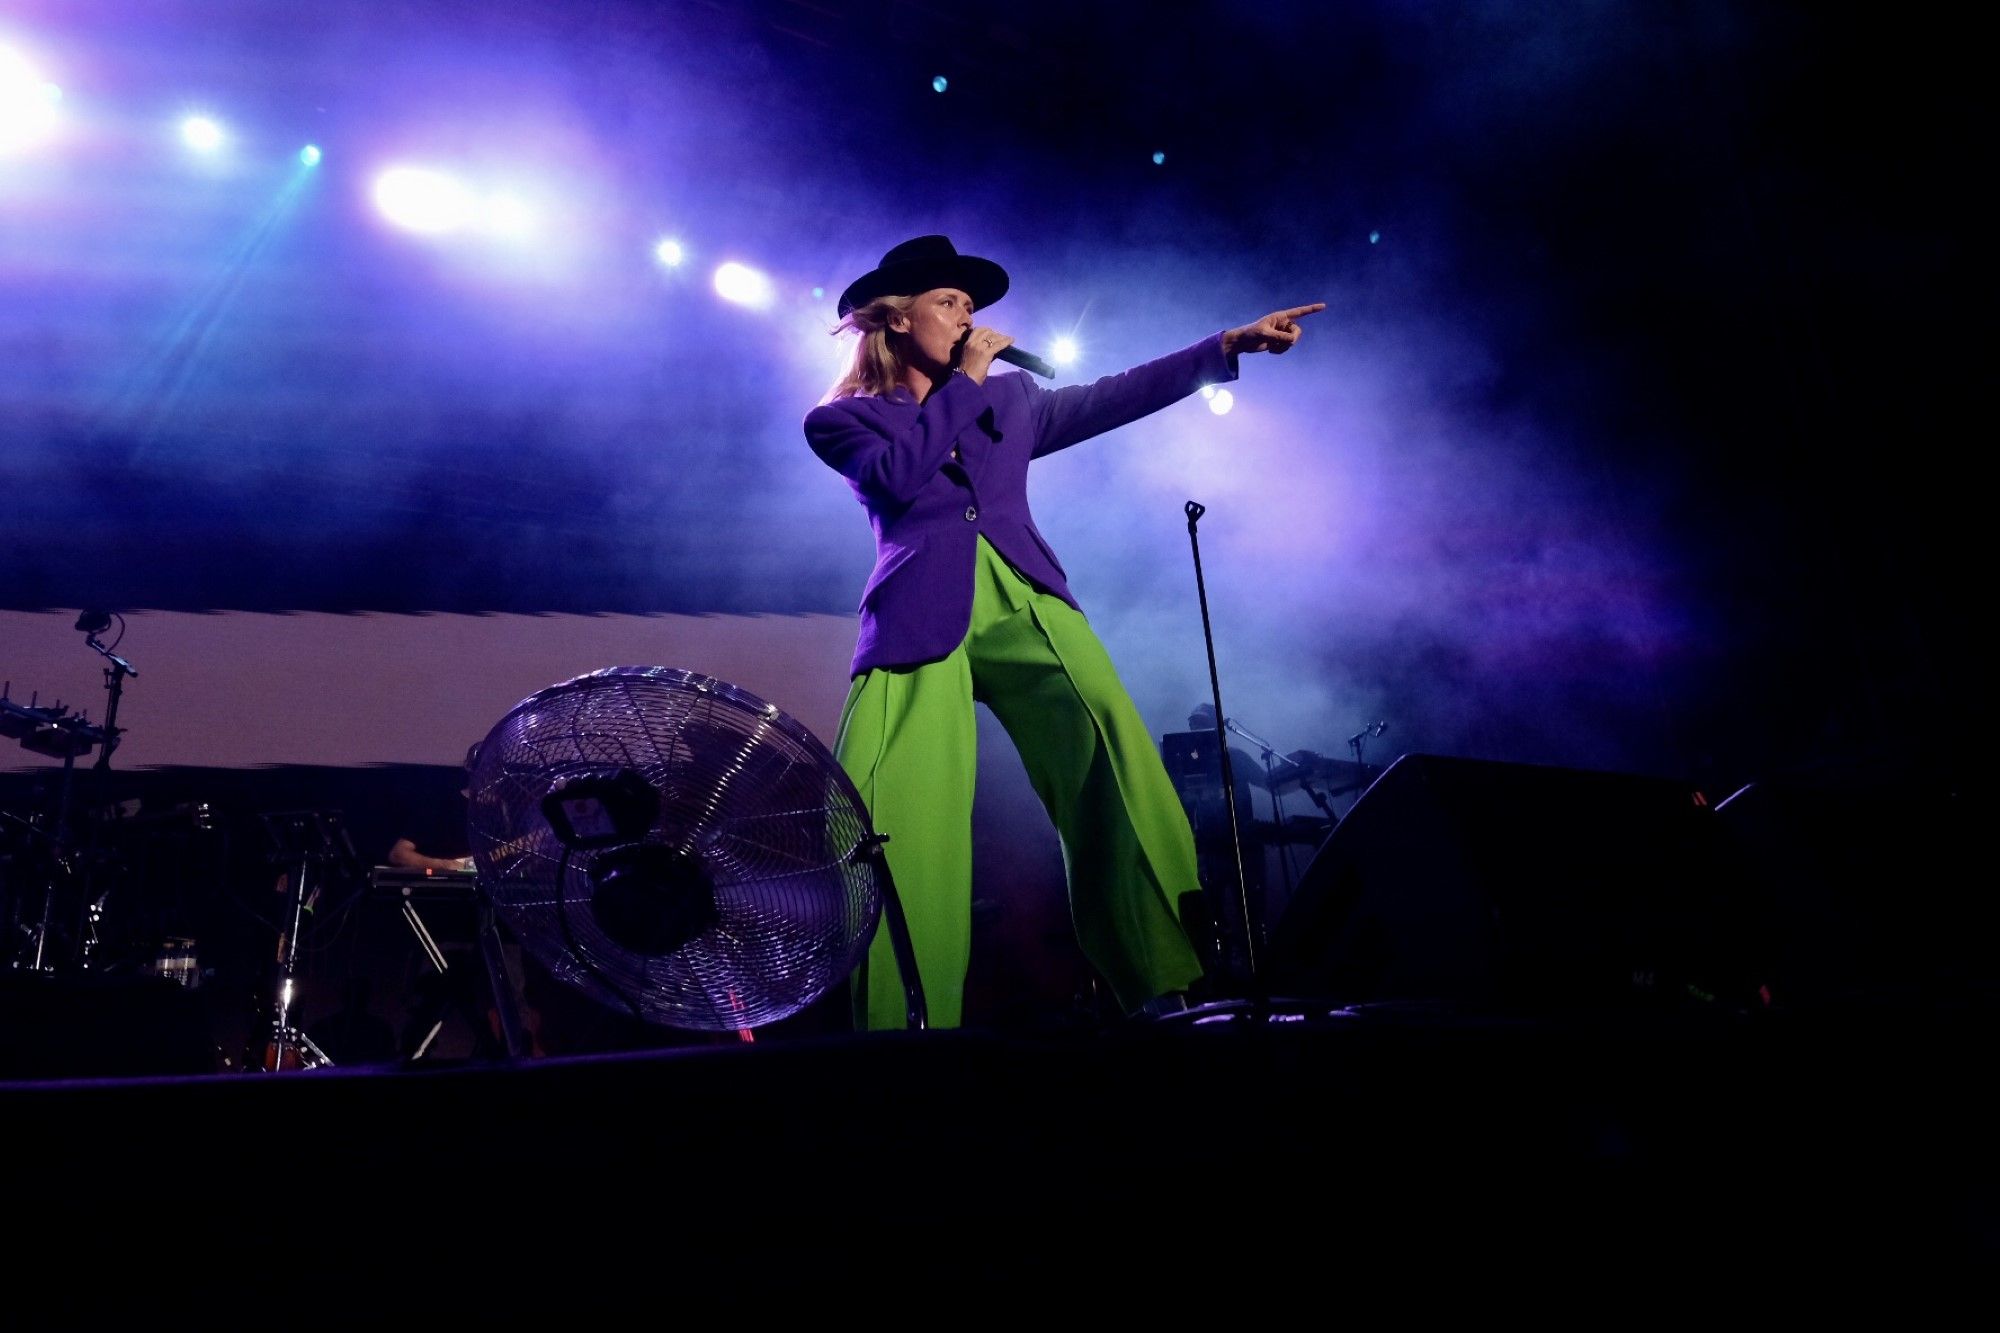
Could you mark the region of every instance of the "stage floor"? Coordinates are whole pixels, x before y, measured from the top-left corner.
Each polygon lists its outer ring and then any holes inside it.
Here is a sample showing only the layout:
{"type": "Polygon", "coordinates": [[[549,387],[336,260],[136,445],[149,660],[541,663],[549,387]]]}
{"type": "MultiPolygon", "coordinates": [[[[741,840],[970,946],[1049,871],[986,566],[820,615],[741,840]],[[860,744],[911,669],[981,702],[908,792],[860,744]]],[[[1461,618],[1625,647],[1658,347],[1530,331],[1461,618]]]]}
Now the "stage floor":
{"type": "Polygon", "coordinates": [[[1988,1074],[1994,1004],[1904,998],[1804,1012],[1605,1012],[1506,1018],[1411,1005],[1348,1009],[1295,1000],[1210,1005],[1172,1018],[1104,1027],[815,1034],[578,1056],[147,1077],[18,1079],[0,1087],[16,1206],[35,1217],[35,1261],[168,1282],[223,1265],[243,1293],[311,1290],[362,1309],[421,1274],[431,1309],[506,1314],[528,1298],[606,1309],[661,1281],[754,1281],[775,1289],[883,1281],[907,1265],[911,1292],[967,1297],[966,1280],[1094,1281],[1128,1261],[1171,1283],[1198,1264],[1207,1296],[1227,1304],[1239,1279],[1261,1299],[1323,1295],[1389,1274],[1629,1275],[1685,1286],[1841,1272],[1971,1274],[2000,1256],[2000,1184],[1988,1074]]]}

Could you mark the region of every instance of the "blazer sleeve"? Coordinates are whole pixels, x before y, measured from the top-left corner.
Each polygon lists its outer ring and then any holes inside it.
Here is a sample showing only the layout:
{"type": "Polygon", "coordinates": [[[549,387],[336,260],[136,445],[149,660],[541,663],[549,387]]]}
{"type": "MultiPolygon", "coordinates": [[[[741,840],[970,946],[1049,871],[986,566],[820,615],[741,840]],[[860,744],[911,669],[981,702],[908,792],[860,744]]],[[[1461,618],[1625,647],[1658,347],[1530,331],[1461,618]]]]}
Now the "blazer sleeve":
{"type": "Polygon", "coordinates": [[[1036,419],[1034,457],[1041,457],[1153,413],[1210,384],[1236,380],[1236,365],[1222,353],[1221,332],[1164,357],[1086,384],[1046,390],[1029,383],[1027,375],[1016,376],[1032,395],[1036,419]]]}
{"type": "Polygon", "coordinates": [[[845,398],[815,407],[806,416],[804,426],[807,442],[823,461],[847,478],[864,499],[873,504],[908,505],[943,465],[958,434],[974,423],[987,404],[982,387],[965,375],[954,375],[932,392],[905,425],[901,413],[884,413],[873,399],[845,398]]]}

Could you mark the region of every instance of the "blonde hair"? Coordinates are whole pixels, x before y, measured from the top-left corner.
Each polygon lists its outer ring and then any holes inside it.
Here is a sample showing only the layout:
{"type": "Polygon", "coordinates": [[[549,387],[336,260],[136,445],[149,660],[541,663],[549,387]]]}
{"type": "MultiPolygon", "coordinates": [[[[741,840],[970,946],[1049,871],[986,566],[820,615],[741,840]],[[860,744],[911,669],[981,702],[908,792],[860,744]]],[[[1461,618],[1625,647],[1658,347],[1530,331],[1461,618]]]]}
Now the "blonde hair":
{"type": "Polygon", "coordinates": [[[900,383],[904,366],[902,358],[890,342],[891,324],[896,317],[909,315],[917,300],[916,295],[890,295],[877,298],[851,311],[832,330],[834,335],[855,334],[856,342],[849,367],[822,399],[823,403],[851,396],[885,396],[900,383]]]}

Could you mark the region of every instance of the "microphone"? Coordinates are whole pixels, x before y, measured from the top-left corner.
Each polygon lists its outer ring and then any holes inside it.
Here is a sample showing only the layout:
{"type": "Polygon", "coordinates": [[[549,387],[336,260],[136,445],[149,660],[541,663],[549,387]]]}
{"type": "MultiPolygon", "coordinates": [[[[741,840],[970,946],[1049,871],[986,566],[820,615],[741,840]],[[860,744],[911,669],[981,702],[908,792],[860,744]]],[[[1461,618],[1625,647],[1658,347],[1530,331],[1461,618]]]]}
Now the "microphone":
{"type": "Polygon", "coordinates": [[[1044,378],[1054,379],[1056,373],[1055,369],[1050,363],[1035,355],[1012,346],[1000,349],[995,358],[1029,371],[1044,378]]]}
{"type": "MultiPolygon", "coordinates": [[[[1056,373],[1055,368],[1042,358],[1013,346],[1008,346],[995,354],[995,358],[1029,371],[1044,378],[1054,379],[1056,373]]],[[[962,349],[972,333],[968,329],[958,342],[962,357],[962,349]]]]}

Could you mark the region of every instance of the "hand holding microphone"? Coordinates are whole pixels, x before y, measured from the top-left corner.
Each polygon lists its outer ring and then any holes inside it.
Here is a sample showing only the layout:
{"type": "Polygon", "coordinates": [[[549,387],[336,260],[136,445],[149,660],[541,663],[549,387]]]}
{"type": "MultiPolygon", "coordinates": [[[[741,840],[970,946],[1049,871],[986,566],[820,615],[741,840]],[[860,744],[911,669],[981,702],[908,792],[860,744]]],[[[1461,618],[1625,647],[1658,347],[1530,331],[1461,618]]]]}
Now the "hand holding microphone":
{"type": "Polygon", "coordinates": [[[960,342],[960,367],[978,383],[983,383],[993,361],[1000,360],[1027,370],[1045,378],[1054,378],[1055,367],[1033,354],[1014,347],[1012,337],[982,326],[970,330],[960,342]]]}
{"type": "Polygon", "coordinates": [[[984,326],[978,326],[969,330],[960,341],[959,367],[977,383],[983,384],[993,362],[1013,341],[1010,336],[984,326]]]}

